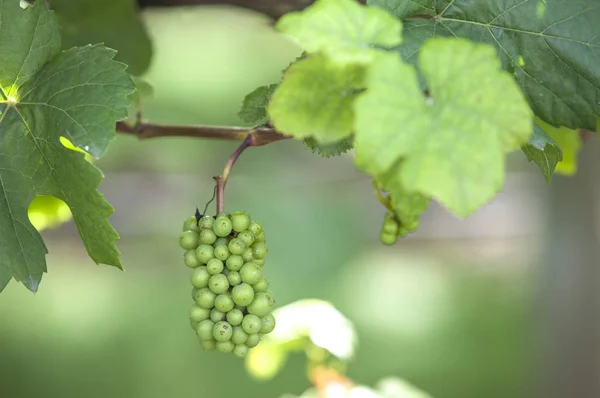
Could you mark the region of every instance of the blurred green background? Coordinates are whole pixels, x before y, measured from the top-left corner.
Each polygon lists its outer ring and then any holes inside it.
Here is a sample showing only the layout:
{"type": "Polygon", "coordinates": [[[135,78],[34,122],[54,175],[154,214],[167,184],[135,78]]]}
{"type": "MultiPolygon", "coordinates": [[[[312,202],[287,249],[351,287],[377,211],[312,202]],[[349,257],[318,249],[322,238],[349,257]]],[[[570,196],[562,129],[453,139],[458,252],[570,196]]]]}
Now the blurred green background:
{"type": "MultiPolygon", "coordinates": [[[[327,299],[356,324],[360,344],[347,374],[359,383],[371,385],[384,376],[399,376],[438,398],[517,398],[534,397],[544,356],[539,341],[544,325],[539,298],[545,296],[546,271],[542,255],[549,238],[545,235],[550,193],[540,174],[517,153],[512,159],[505,191],[468,221],[460,221],[434,205],[424,216],[420,231],[391,248],[379,244],[378,236],[384,209],[375,201],[368,178],[354,169],[351,156],[323,160],[296,142],[282,142],[246,151],[237,163],[227,188],[227,210],[245,209],[266,228],[270,252],[265,270],[280,306],[302,298],[327,299]]],[[[177,240],[183,219],[202,207],[212,194],[213,176],[219,173],[236,143],[189,139],[160,139],[144,141],[121,135],[114,141],[105,157],[96,163],[107,176],[100,189],[117,211],[110,220],[122,236],[118,243],[126,272],[94,264],[87,256],[72,222],[43,234],[49,249],[47,273],[36,296],[13,281],[0,296],[0,397],[104,397],[152,398],[197,396],[213,398],[247,396],[264,398],[303,392],[308,386],[303,355],[294,355],[274,380],[258,382],[247,374],[242,361],[232,356],[203,352],[187,322],[191,288],[177,240]]],[[[251,12],[233,8],[199,7],[143,12],[154,50],[151,66],[144,78],[154,86],[155,96],[144,106],[144,118],[155,122],[242,125],[236,114],[245,94],[260,85],[277,82],[281,72],[301,51],[270,28],[268,19],[251,12]]]]}

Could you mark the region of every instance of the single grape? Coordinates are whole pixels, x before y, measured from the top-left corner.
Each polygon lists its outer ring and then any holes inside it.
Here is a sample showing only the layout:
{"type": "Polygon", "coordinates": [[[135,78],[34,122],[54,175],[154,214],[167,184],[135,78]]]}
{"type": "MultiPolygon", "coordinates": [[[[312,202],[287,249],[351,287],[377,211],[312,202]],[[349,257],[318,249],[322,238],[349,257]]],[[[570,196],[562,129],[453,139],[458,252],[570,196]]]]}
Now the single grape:
{"type": "Polygon", "coordinates": [[[261,339],[261,335],[259,334],[251,334],[253,335],[249,335],[248,338],[245,343],[249,348],[252,348],[258,345],[261,339]]]}
{"type": "Polygon", "coordinates": [[[248,335],[243,329],[241,326],[234,326],[231,338],[231,341],[235,344],[244,344],[247,340],[249,336],[248,335]]]}
{"type": "Polygon", "coordinates": [[[205,264],[212,258],[214,258],[214,251],[213,246],[207,245],[201,245],[197,247],[196,251],[196,255],[201,263],[205,264]]]}
{"type": "Polygon", "coordinates": [[[203,308],[200,307],[196,305],[194,305],[190,308],[189,315],[190,319],[195,322],[200,322],[206,319],[209,319],[210,315],[210,310],[203,308]]]}
{"type": "Polygon", "coordinates": [[[257,259],[264,259],[268,253],[268,249],[266,244],[263,242],[258,242],[252,245],[253,252],[253,257],[257,259]]]}
{"type": "Polygon", "coordinates": [[[271,333],[274,329],[276,325],[275,317],[271,314],[267,314],[267,315],[261,318],[261,326],[260,333],[262,334],[266,334],[271,333]]]}
{"type": "Polygon", "coordinates": [[[228,246],[229,240],[227,237],[220,237],[213,243],[213,247],[215,247],[215,248],[222,245],[227,246],[228,246]]]}
{"type": "Polygon", "coordinates": [[[211,339],[212,340],[207,340],[201,341],[201,345],[203,349],[208,351],[215,350],[216,348],[216,341],[211,339]]]}
{"type": "Polygon", "coordinates": [[[253,285],[253,288],[256,294],[258,292],[263,292],[267,291],[268,287],[268,283],[266,279],[265,278],[261,278],[260,280],[253,285]]]}
{"type": "Polygon", "coordinates": [[[249,262],[253,261],[253,256],[252,249],[249,247],[248,246],[244,252],[241,256],[244,262],[249,262]]]}
{"type": "Polygon", "coordinates": [[[252,221],[248,227],[247,229],[251,232],[256,236],[262,232],[263,230],[262,226],[259,222],[255,221],[252,221]]]}
{"type": "Polygon", "coordinates": [[[198,234],[194,231],[189,230],[182,233],[179,238],[179,246],[185,250],[190,250],[195,249],[198,247],[199,243],[199,238],[198,234]]]}
{"type": "Polygon", "coordinates": [[[256,334],[260,331],[262,324],[262,323],[259,317],[255,315],[249,314],[245,316],[244,317],[244,318],[241,325],[243,329],[247,334],[251,335],[256,334]]]}
{"type": "Polygon", "coordinates": [[[226,318],[229,323],[234,326],[236,326],[240,325],[243,319],[244,315],[241,310],[237,309],[238,308],[234,308],[227,312],[226,318]]]}
{"type": "Polygon", "coordinates": [[[229,271],[228,275],[227,276],[230,286],[235,286],[241,283],[241,277],[238,271],[229,271]]]}
{"type": "Polygon", "coordinates": [[[221,342],[217,342],[216,345],[216,350],[221,352],[226,353],[232,352],[235,346],[231,341],[223,341],[221,342]]]}
{"type": "Polygon", "coordinates": [[[191,216],[186,219],[183,224],[182,231],[193,231],[198,232],[200,229],[198,225],[198,222],[195,216],[191,216]]]}
{"type": "Polygon", "coordinates": [[[248,346],[244,345],[245,344],[241,344],[239,345],[235,345],[235,346],[232,352],[236,357],[241,358],[245,357],[249,349],[248,346]]]}
{"type": "Polygon", "coordinates": [[[201,307],[207,309],[212,309],[214,306],[214,301],[217,295],[210,290],[210,289],[205,287],[199,290],[196,295],[196,304],[201,307]]]}
{"type": "Polygon", "coordinates": [[[242,280],[242,282],[252,285],[258,282],[261,278],[261,270],[259,266],[253,263],[247,263],[242,266],[239,272],[242,280]]]}
{"type": "Polygon", "coordinates": [[[201,340],[212,340],[213,333],[213,329],[214,323],[209,319],[207,319],[200,322],[199,323],[196,332],[198,336],[201,340]]]}
{"type": "Polygon", "coordinates": [[[380,234],[380,239],[382,243],[389,246],[394,244],[397,240],[397,235],[393,234],[389,234],[382,231],[380,234]]]}
{"type": "Polygon", "coordinates": [[[233,230],[237,232],[241,232],[245,230],[250,226],[251,222],[250,216],[245,212],[239,211],[233,214],[231,218],[233,230]]]}
{"type": "Polygon", "coordinates": [[[185,252],[184,257],[184,264],[190,268],[195,268],[201,265],[201,264],[196,255],[195,250],[192,249],[185,252]]]}
{"type": "Polygon", "coordinates": [[[207,215],[203,217],[198,221],[198,225],[200,229],[211,229],[213,225],[214,221],[213,217],[208,215],[207,215]]]}
{"type": "Polygon", "coordinates": [[[210,314],[209,316],[210,320],[216,323],[220,321],[226,320],[225,319],[226,317],[226,313],[222,312],[215,308],[214,307],[211,311],[210,309],[210,314]]]}
{"type": "Polygon", "coordinates": [[[263,317],[270,313],[273,307],[274,303],[271,296],[263,292],[259,292],[255,294],[254,300],[247,306],[248,313],[255,315],[259,317],[263,317]]]}
{"type": "Polygon", "coordinates": [[[205,266],[200,266],[193,269],[190,275],[190,281],[193,286],[199,288],[203,288],[208,286],[208,282],[210,275],[207,270],[205,266]]]}
{"type": "Polygon", "coordinates": [[[229,235],[231,233],[232,229],[232,222],[228,218],[222,217],[218,217],[215,221],[212,227],[212,229],[216,235],[216,236],[221,237],[225,237],[229,235]]]}
{"type": "Polygon", "coordinates": [[[223,274],[217,274],[211,276],[208,282],[208,287],[213,293],[218,294],[225,292],[229,289],[229,283],[227,277],[223,274]]]}
{"type": "Polygon", "coordinates": [[[405,227],[401,226],[398,231],[397,237],[403,237],[407,236],[408,232],[409,232],[405,227]]]}
{"type": "Polygon", "coordinates": [[[192,298],[195,302],[196,298],[196,295],[199,289],[200,288],[193,287],[192,290],[192,298]]]}
{"type": "Polygon", "coordinates": [[[190,325],[193,330],[196,330],[199,322],[193,321],[191,318],[190,321],[190,325]]]}
{"type": "Polygon", "coordinates": [[[260,233],[256,235],[255,242],[256,243],[264,242],[265,240],[265,235],[264,231],[261,231],[260,233]]]}
{"type": "Polygon", "coordinates": [[[232,238],[229,243],[228,247],[231,254],[236,255],[242,255],[246,248],[246,246],[242,241],[237,238],[232,238]]]}
{"type": "Polygon", "coordinates": [[[252,262],[260,267],[263,267],[265,263],[265,260],[263,259],[256,259],[252,260],[252,262]]]}
{"type": "Polygon", "coordinates": [[[255,237],[253,233],[249,231],[246,230],[241,232],[237,235],[237,239],[241,240],[245,245],[247,247],[248,247],[254,243],[255,237]]]}
{"type": "Polygon", "coordinates": [[[239,271],[243,265],[244,261],[241,256],[237,255],[230,255],[228,259],[226,261],[227,268],[232,271],[239,271]]]}
{"type": "Polygon", "coordinates": [[[215,246],[214,253],[214,257],[222,261],[226,261],[230,254],[229,250],[227,245],[218,245],[220,246],[215,246]]]}
{"type": "Polygon", "coordinates": [[[234,303],[229,292],[225,292],[218,295],[215,299],[215,304],[214,304],[216,309],[223,312],[227,312],[231,311],[234,307],[234,303]]]}
{"type": "Polygon", "coordinates": [[[220,321],[215,323],[212,334],[214,339],[218,342],[227,341],[231,339],[233,331],[232,326],[228,322],[224,321],[220,321]]]}
{"type": "Polygon", "coordinates": [[[214,232],[210,229],[205,229],[201,231],[199,235],[199,239],[201,244],[211,245],[216,242],[217,237],[214,232]]]}
{"type": "Polygon", "coordinates": [[[222,261],[216,258],[212,258],[207,262],[206,267],[207,272],[212,275],[218,274],[222,272],[224,268],[224,265],[222,261]]]}
{"type": "Polygon", "coordinates": [[[419,219],[415,219],[411,221],[413,222],[407,223],[403,222],[402,225],[407,231],[412,232],[416,231],[418,229],[419,225],[419,219]]]}
{"type": "Polygon", "coordinates": [[[231,214],[227,212],[223,211],[217,214],[216,218],[226,218],[231,219],[231,214]]]}
{"type": "Polygon", "coordinates": [[[231,294],[232,298],[236,305],[245,306],[251,303],[254,298],[254,292],[253,287],[246,283],[242,283],[233,287],[231,294]]]}

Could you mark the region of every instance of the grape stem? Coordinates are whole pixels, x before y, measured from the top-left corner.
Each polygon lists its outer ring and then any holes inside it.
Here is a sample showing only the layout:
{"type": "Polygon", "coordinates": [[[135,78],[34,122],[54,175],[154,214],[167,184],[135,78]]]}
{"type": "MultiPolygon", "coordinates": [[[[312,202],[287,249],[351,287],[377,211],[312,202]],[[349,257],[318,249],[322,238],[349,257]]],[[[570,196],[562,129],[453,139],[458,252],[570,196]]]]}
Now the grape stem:
{"type": "Polygon", "coordinates": [[[377,199],[378,199],[380,203],[386,207],[390,212],[394,211],[391,205],[389,198],[384,198],[380,190],[380,189],[375,180],[373,180],[373,189],[377,199]]]}

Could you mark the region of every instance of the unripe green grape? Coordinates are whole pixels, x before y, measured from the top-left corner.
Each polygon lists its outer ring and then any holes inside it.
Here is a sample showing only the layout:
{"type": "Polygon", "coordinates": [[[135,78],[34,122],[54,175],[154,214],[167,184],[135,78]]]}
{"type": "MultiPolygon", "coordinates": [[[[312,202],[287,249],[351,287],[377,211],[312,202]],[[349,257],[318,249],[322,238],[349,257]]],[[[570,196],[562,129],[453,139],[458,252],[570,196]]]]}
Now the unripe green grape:
{"type": "Polygon", "coordinates": [[[239,271],[244,264],[244,261],[242,257],[238,255],[230,255],[228,259],[226,261],[226,265],[229,270],[234,271],[239,271]]]}
{"type": "Polygon", "coordinates": [[[241,256],[244,262],[249,262],[253,261],[253,256],[252,249],[249,247],[248,246],[244,252],[241,256]]]}
{"type": "Polygon", "coordinates": [[[261,270],[259,266],[253,263],[247,263],[242,266],[239,272],[243,283],[248,283],[246,284],[252,285],[258,282],[261,278],[261,270]]]}
{"type": "Polygon", "coordinates": [[[234,255],[242,255],[246,248],[246,246],[242,241],[237,238],[232,238],[229,243],[228,246],[230,253],[234,255]]]}
{"type": "Polygon", "coordinates": [[[252,262],[260,267],[263,267],[265,263],[265,260],[263,259],[253,259],[252,262]]]}
{"type": "Polygon", "coordinates": [[[214,257],[222,261],[226,261],[230,254],[229,250],[227,245],[218,245],[220,246],[215,246],[214,253],[214,257]]]}
{"type": "Polygon", "coordinates": [[[217,214],[216,218],[226,218],[231,219],[231,214],[227,212],[223,211],[217,214]]]}
{"type": "Polygon", "coordinates": [[[207,270],[205,266],[200,266],[193,269],[190,275],[190,281],[193,286],[197,288],[204,288],[208,286],[208,282],[210,275],[207,270]]]}
{"type": "Polygon", "coordinates": [[[185,252],[184,257],[184,264],[190,268],[195,268],[201,265],[201,263],[197,258],[195,250],[192,249],[185,252]]]}
{"type": "Polygon", "coordinates": [[[214,301],[217,295],[210,290],[210,289],[205,287],[199,290],[196,295],[196,304],[201,307],[207,309],[212,309],[214,306],[214,301]]]}
{"type": "Polygon", "coordinates": [[[235,346],[232,352],[236,357],[241,358],[245,357],[249,349],[245,344],[241,344],[239,345],[235,345],[235,346]]]}
{"type": "Polygon", "coordinates": [[[267,314],[267,315],[261,318],[261,326],[260,333],[263,334],[267,334],[271,333],[274,329],[276,325],[276,321],[274,316],[272,315],[274,314],[267,314]]]}
{"type": "Polygon", "coordinates": [[[194,305],[190,308],[189,315],[190,319],[193,321],[198,323],[206,319],[209,319],[210,315],[210,310],[208,309],[202,308],[196,305],[194,305]]]}
{"type": "Polygon", "coordinates": [[[212,275],[218,274],[222,272],[224,268],[224,265],[222,261],[216,258],[212,258],[207,262],[206,267],[207,272],[212,275]]]}
{"type": "Polygon", "coordinates": [[[197,327],[199,322],[193,321],[191,318],[190,320],[190,325],[193,330],[196,330],[197,327]]]}
{"type": "Polygon", "coordinates": [[[196,255],[198,259],[201,263],[205,264],[212,258],[214,258],[214,250],[213,246],[207,245],[201,245],[197,247],[196,251],[196,255]]]}
{"type": "Polygon", "coordinates": [[[218,217],[215,221],[212,227],[213,232],[219,237],[225,237],[227,236],[231,233],[232,229],[232,224],[230,219],[223,217],[218,217]]]}
{"type": "Polygon", "coordinates": [[[408,223],[403,222],[402,225],[407,231],[412,232],[417,230],[419,226],[419,219],[414,219],[412,222],[408,223]]]}
{"type": "Polygon", "coordinates": [[[380,239],[383,244],[390,246],[397,242],[397,236],[396,234],[392,234],[384,233],[383,230],[380,234],[380,239]]]}
{"type": "Polygon", "coordinates": [[[211,311],[210,309],[209,319],[214,322],[217,323],[217,322],[225,320],[226,314],[227,313],[222,312],[215,308],[214,307],[211,311]]]}
{"type": "Polygon", "coordinates": [[[200,229],[211,229],[213,225],[214,221],[214,219],[212,216],[206,215],[205,215],[198,221],[198,225],[200,229]]]}
{"type": "Polygon", "coordinates": [[[205,229],[201,231],[199,235],[199,239],[201,244],[212,245],[217,239],[217,237],[214,232],[210,229],[205,229]]]}
{"type": "Polygon", "coordinates": [[[230,286],[235,286],[240,284],[241,282],[241,277],[238,271],[229,271],[228,275],[227,276],[230,286]]]}
{"type": "Polygon", "coordinates": [[[198,221],[195,216],[191,216],[186,219],[183,224],[182,231],[193,231],[198,232],[200,229],[198,225],[198,221]]]}
{"type": "Polygon", "coordinates": [[[253,252],[253,257],[259,259],[264,259],[268,253],[268,249],[266,244],[263,242],[257,242],[252,246],[253,252]]]}
{"type": "Polygon", "coordinates": [[[261,278],[258,282],[253,285],[253,288],[256,294],[258,292],[263,292],[267,291],[268,287],[268,282],[265,278],[261,278]]]}
{"type": "Polygon", "coordinates": [[[259,222],[255,221],[252,221],[248,227],[247,229],[251,232],[256,236],[260,234],[263,230],[262,226],[259,222]]]}
{"type": "Polygon", "coordinates": [[[245,230],[250,226],[251,222],[250,216],[245,212],[239,211],[233,214],[231,218],[233,230],[237,232],[241,232],[245,230]]]}
{"type": "Polygon", "coordinates": [[[237,235],[237,239],[241,240],[244,244],[247,248],[248,247],[254,243],[255,237],[253,233],[249,231],[246,230],[241,232],[237,235]]]}
{"type": "Polygon", "coordinates": [[[209,319],[207,319],[200,322],[199,323],[196,332],[198,336],[201,340],[212,340],[213,330],[214,323],[209,319]]]}
{"type": "Polygon", "coordinates": [[[213,243],[213,247],[217,247],[223,245],[227,247],[229,242],[229,239],[225,237],[220,237],[213,243]]]}
{"type": "Polygon", "coordinates": [[[183,232],[182,233],[179,238],[179,246],[185,250],[190,250],[195,249],[198,247],[199,243],[199,238],[198,234],[194,231],[188,231],[190,230],[183,232]]]}
{"type": "Polygon", "coordinates": [[[272,309],[274,303],[271,296],[266,293],[262,292],[257,292],[253,300],[247,307],[248,313],[255,315],[259,317],[263,317],[270,313],[272,309]]]}
{"type": "Polygon", "coordinates": [[[218,342],[227,341],[231,339],[233,331],[232,326],[228,322],[224,321],[220,321],[214,324],[213,331],[213,338],[218,342]]]}
{"type": "Polygon", "coordinates": [[[212,339],[211,340],[207,340],[201,341],[201,345],[204,350],[208,351],[215,350],[216,348],[216,341],[212,339]]]}
{"type": "Polygon", "coordinates": [[[231,338],[231,341],[235,344],[244,344],[247,340],[249,336],[243,329],[241,326],[234,326],[231,338]]]}
{"type": "Polygon", "coordinates": [[[261,329],[262,323],[259,317],[255,315],[249,314],[245,316],[244,317],[244,318],[241,325],[243,329],[247,334],[251,335],[259,333],[260,329],[261,329]]]}
{"type": "Polygon", "coordinates": [[[217,274],[211,276],[208,282],[208,287],[213,293],[218,294],[225,292],[229,289],[229,283],[227,277],[223,274],[217,274]]]}
{"type": "Polygon", "coordinates": [[[264,231],[259,232],[261,233],[255,235],[255,243],[265,242],[265,235],[264,231]]]}
{"type": "Polygon", "coordinates": [[[275,302],[275,298],[273,292],[269,290],[267,290],[267,291],[263,293],[268,296],[269,299],[272,303],[273,305],[275,302]]]}
{"type": "Polygon", "coordinates": [[[241,310],[237,308],[234,308],[227,312],[226,318],[227,320],[232,326],[236,326],[240,325],[243,319],[244,315],[241,310]]]}
{"type": "Polygon", "coordinates": [[[249,335],[248,338],[245,343],[249,348],[252,348],[258,345],[261,339],[261,335],[259,334],[251,334],[253,335],[249,335]]]}
{"type": "Polygon", "coordinates": [[[216,345],[216,350],[221,352],[226,353],[232,352],[235,346],[231,341],[223,341],[221,342],[217,342],[216,345]]]}
{"type": "Polygon", "coordinates": [[[234,308],[234,303],[229,292],[225,292],[218,295],[215,299],[215,308],[220,311],[226,313],[230,311],[234,308]]]}
{"type": "Polygon", "coordinates": [[[192,298],[195,302],[196,298],[196,295],[199,289],[200,288],[193,287],[192,290],[192,298]]]}
{"type": "Polygon", "coordinates": [[[233,301],[236,305],[245,306],[251,303],[254,298],[254,292],[253,287],[246,283],[241,283],[240,285],[234,286],[231,293],[233,301]]]}
{"type": "Polygon", "coordinates": [[[400,225],[397,236],[399,237],[403,237],[407,236],[408,232],[409,232],[405,227],[401,226],[400,225]]]}

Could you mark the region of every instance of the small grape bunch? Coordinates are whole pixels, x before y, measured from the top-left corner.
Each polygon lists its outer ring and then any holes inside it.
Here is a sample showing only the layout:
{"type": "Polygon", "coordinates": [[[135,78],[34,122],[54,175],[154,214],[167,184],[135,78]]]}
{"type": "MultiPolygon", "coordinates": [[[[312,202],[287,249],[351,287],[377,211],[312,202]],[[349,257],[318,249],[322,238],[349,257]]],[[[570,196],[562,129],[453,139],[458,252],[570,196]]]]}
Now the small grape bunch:
{"type": "Polygon", "coordinates": [[[253,221],[247,213],[239,211],[232,214],[223,212],[215,216],[190,217],[183,223],[183,232],[180,236],[179,243],[184,250],[184,264],[191,268],[190,281],[193,286],[192,297],[195,302],[190,309],[190,323],[205,350],[216,350],[226,353],[230,352],[239,357],[244,357],[249,350],[259,344],[262,336],[273,331],[275,327],[275,319],[272,313],[274,298],[267,281],[262,275],[262,270],[268,250],[265,240],[265,234],[260,223],[253,221]]]}
{"type": "Polygon", "coordinates": [[[385,214],[380,236],[381,242],[387,245],[393,245],[399,237],[405,237],[409,232],[413,232],[418,228],[419,222],[418,217],[411,223],[401,222],[393,211],[389,211],[385,214]]]}

